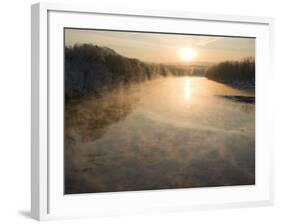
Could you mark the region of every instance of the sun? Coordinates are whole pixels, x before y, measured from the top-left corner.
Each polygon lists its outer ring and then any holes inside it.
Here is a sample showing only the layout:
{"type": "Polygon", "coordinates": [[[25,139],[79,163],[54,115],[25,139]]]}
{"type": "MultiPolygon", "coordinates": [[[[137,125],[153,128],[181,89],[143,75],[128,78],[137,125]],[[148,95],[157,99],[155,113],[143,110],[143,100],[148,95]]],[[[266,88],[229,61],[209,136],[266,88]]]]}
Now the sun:
{"type": "Polygon", "coordinates": [[[194,49],[190,48],[186,48],[188,47],[179,49],[179,55],[181,59],[181,60],[186,61],[192,61],[196,55],[196,51],[194,49]]]}

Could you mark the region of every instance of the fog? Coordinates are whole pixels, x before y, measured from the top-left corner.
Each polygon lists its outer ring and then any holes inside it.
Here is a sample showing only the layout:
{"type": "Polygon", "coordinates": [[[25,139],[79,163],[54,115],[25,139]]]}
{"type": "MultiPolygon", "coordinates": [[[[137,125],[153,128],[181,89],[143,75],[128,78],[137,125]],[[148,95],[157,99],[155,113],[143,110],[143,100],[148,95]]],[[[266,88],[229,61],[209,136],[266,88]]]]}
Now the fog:
{"type": "Polygon", "coordinates": [[[248,97],[254,98],[254,92],[239,90],[202,77],[167,77],[144,82],[140,84],[133,84],[128,87],[120,87],[113,91],[105,92],[99,97],[88,97],[68,104],[65,114],[65,193],[124,191],[176,188],[224,186],[255,184],[255,104],[242,100],[248,97]],[[234,97],[239,95],[239,100],[234,97]]]}

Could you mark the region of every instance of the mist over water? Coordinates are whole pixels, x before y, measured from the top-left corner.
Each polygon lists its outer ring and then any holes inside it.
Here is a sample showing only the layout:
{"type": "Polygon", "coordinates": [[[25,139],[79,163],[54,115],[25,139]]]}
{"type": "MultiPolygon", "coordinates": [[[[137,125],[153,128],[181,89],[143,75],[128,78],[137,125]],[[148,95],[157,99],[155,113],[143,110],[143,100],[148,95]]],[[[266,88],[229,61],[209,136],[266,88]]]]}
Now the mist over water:
{"type": "Polygon", "coordinates": [[[88,97],[70,104],[66,107],[65,118],[65,193],[124,191],[198,187],[244,185],[255,184],[255,104],[237,100],[232,96],[247,97],[255,97],[254,92],[239,90],[202,77],[168,77],[120,88],[116,90],[104,92],[100,98],[88,97]]]}

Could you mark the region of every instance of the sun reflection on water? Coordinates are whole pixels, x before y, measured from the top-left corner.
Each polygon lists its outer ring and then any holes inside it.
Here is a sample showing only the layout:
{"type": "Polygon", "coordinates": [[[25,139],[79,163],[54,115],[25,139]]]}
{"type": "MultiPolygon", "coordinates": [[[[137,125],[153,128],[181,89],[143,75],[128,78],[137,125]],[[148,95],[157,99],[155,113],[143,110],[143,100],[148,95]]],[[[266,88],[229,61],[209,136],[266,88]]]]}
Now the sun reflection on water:
{"type": "Polygon", "coordinates": [[[183,91],[184,97],[186,100],[190,99],[190,98],[192,94],[190,86],[190,82],[187,78],[184,82],[184,84],[183,89],[184,87],[183,91]]]}

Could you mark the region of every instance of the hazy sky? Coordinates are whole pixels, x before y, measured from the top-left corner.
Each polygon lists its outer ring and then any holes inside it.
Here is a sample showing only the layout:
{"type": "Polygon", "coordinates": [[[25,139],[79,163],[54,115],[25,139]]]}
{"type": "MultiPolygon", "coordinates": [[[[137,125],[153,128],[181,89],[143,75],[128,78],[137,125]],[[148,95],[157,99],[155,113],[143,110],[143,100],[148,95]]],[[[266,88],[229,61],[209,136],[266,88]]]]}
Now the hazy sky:
{"type": "Polygon", "coordinates": [[[127,32],[105,31],[74,29],[65,29],[65,43],[67,46],[76,44],[89,43],[96,45],[109,47],[124,56],[132,58],[137,58],[143,61],[168,63],[205,62],[215,62],[227,60],[238,60],[245,57],[251,56],[255,56],[255,39],[251,38],[221,37],[209,36],[187,35],[164,34],[127,32]],[[188,56],[188,60],[182,56],[182,52],[188,56]]]}

